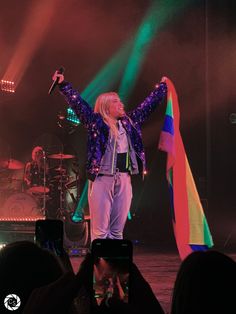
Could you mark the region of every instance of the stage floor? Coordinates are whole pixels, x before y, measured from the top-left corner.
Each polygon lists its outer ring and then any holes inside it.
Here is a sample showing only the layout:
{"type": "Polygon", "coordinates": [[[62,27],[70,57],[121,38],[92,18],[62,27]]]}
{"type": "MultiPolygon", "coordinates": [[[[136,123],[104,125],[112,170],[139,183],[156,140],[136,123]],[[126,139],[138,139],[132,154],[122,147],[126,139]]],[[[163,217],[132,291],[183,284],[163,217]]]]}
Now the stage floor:
{"type": "MultiPolygon", "coordinates": [[[[152,287],[154,293],[158,299],[166,313],[169,313],[171,300],[172,290],[176,276],[178,270],[181,262],[177,252],[159,252],[152,248],[134,247],[134,261],[138,267],[144,277],[152,287]]],[[[78,270],[80,264],[84,257],[71,257],[72,266],[75,272],[78,270]]],[[[236,254],[226,253],[230,256],[236,261],[236,254]]]]}

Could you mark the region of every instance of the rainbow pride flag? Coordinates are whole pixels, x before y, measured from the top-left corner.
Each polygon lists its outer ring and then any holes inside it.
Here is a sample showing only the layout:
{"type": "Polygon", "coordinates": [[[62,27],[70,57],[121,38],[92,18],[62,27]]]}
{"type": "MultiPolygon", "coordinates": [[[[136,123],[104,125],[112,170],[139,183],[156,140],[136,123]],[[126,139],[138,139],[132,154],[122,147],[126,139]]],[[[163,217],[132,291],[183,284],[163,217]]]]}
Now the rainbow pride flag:
{"type": "Polygon", "coordinates": [[[189,254],[194,251],[205,250],[213,246],[213,241],[194,181],[185,151],[179,128],[179,117],[180,117],[178,100],[174,85],[168,78],[163,78],[162,81],[166,82],[168,90],[167,99],[167,105],[164,123],[160,137],[158,148],[163,151],[167,152],[167,157],[166,174],[169,188],[172,218],[175,237],[179,253],[182,260],[189,254]]]}

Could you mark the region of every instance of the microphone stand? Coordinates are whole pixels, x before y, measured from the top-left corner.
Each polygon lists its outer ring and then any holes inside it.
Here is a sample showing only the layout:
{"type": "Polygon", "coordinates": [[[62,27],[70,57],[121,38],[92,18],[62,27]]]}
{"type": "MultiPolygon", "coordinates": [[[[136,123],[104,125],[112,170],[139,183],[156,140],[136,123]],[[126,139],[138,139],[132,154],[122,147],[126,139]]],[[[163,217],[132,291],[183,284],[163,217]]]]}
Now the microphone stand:
{"type": "Polygon", "coordinates": [[[62,166],[62,156],[60,159],[59,170],[60,168],[60,179],[58,188],[59,192],[59,208],[57,209],[57,213],[56,215],[58,219],[62,219],[63,220],[66,218],[64,217],[65,213],[64,208],[65,204],[64,200],[65,202],[64,196],[65,198],[64,191],[63,182],[64,168],[62,166]]]}
{"type": "Polygon", "coordinates": [[[46,208],[46,155],[44,150],[43,153],[43,186],[44,190],[43,195],[43,207],[42,209],[44,214],[45,214],[46,208]]]}

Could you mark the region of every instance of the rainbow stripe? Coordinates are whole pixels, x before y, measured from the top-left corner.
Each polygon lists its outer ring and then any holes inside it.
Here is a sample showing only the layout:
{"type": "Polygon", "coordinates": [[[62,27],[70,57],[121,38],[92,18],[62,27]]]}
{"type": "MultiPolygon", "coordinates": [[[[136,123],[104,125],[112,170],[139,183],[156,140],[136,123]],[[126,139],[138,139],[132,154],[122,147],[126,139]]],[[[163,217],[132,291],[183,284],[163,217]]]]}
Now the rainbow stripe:
{"type": "Polygon", "coordinates": [[[167,159],[166,174],[169,188],[171,209],[174,232],[178,249],[181,259],[183,259],[192,252],[198,250],[205,250],[213,246],[213,241],[201,203],[190,168],[182,140],[179,128],[179,119],[180,115],[177,95],[173,83],[167,78],[163,78],[167,85],[168,90],[167,101],[167,105],[164,123],[161,134],[158,148],[163,151],[167,152],[167,159]]]}

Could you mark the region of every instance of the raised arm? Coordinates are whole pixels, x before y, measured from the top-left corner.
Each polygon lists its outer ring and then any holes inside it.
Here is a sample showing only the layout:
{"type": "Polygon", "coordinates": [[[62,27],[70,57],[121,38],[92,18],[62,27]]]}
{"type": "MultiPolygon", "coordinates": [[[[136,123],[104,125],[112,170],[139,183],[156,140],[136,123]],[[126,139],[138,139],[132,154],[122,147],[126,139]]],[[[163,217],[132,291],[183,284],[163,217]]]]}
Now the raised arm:
{"type": "Polygon", "coordinates": [[[64,78],[63,74],[59,74],[57,70],[53,76],[53,80],[55,80],[58,76],[59,80],[59,89],[61,94],[65,97],[66,101],[68,104],[74,111],[83,125],[85,125],[85,127],[88,127],[92,120],[94,114],[93,110],[87,102],[83,99],[81,97],[78,91],[72,88],[72,84],[68,82],[65,81],[64,78]]]}
{"type": "Polygon", "coordinates": [[[29,186],[31,182],[31,176],[30,172],[31,168],[31,164],[32,163],[28,162],[25,167],[24,174],[24,180],[27,186],[29,186]]]}
{"type": "Polygon", "coordinates": [[[149,116],[157,107],[166,97],[167,93],[167,86],[163,79],[162,82],[158,85],[156,87],[144,101],[136,108],[132,111],[128,113],[128,116],[134,121],[142,125],[144,122],[149,116]]]}

